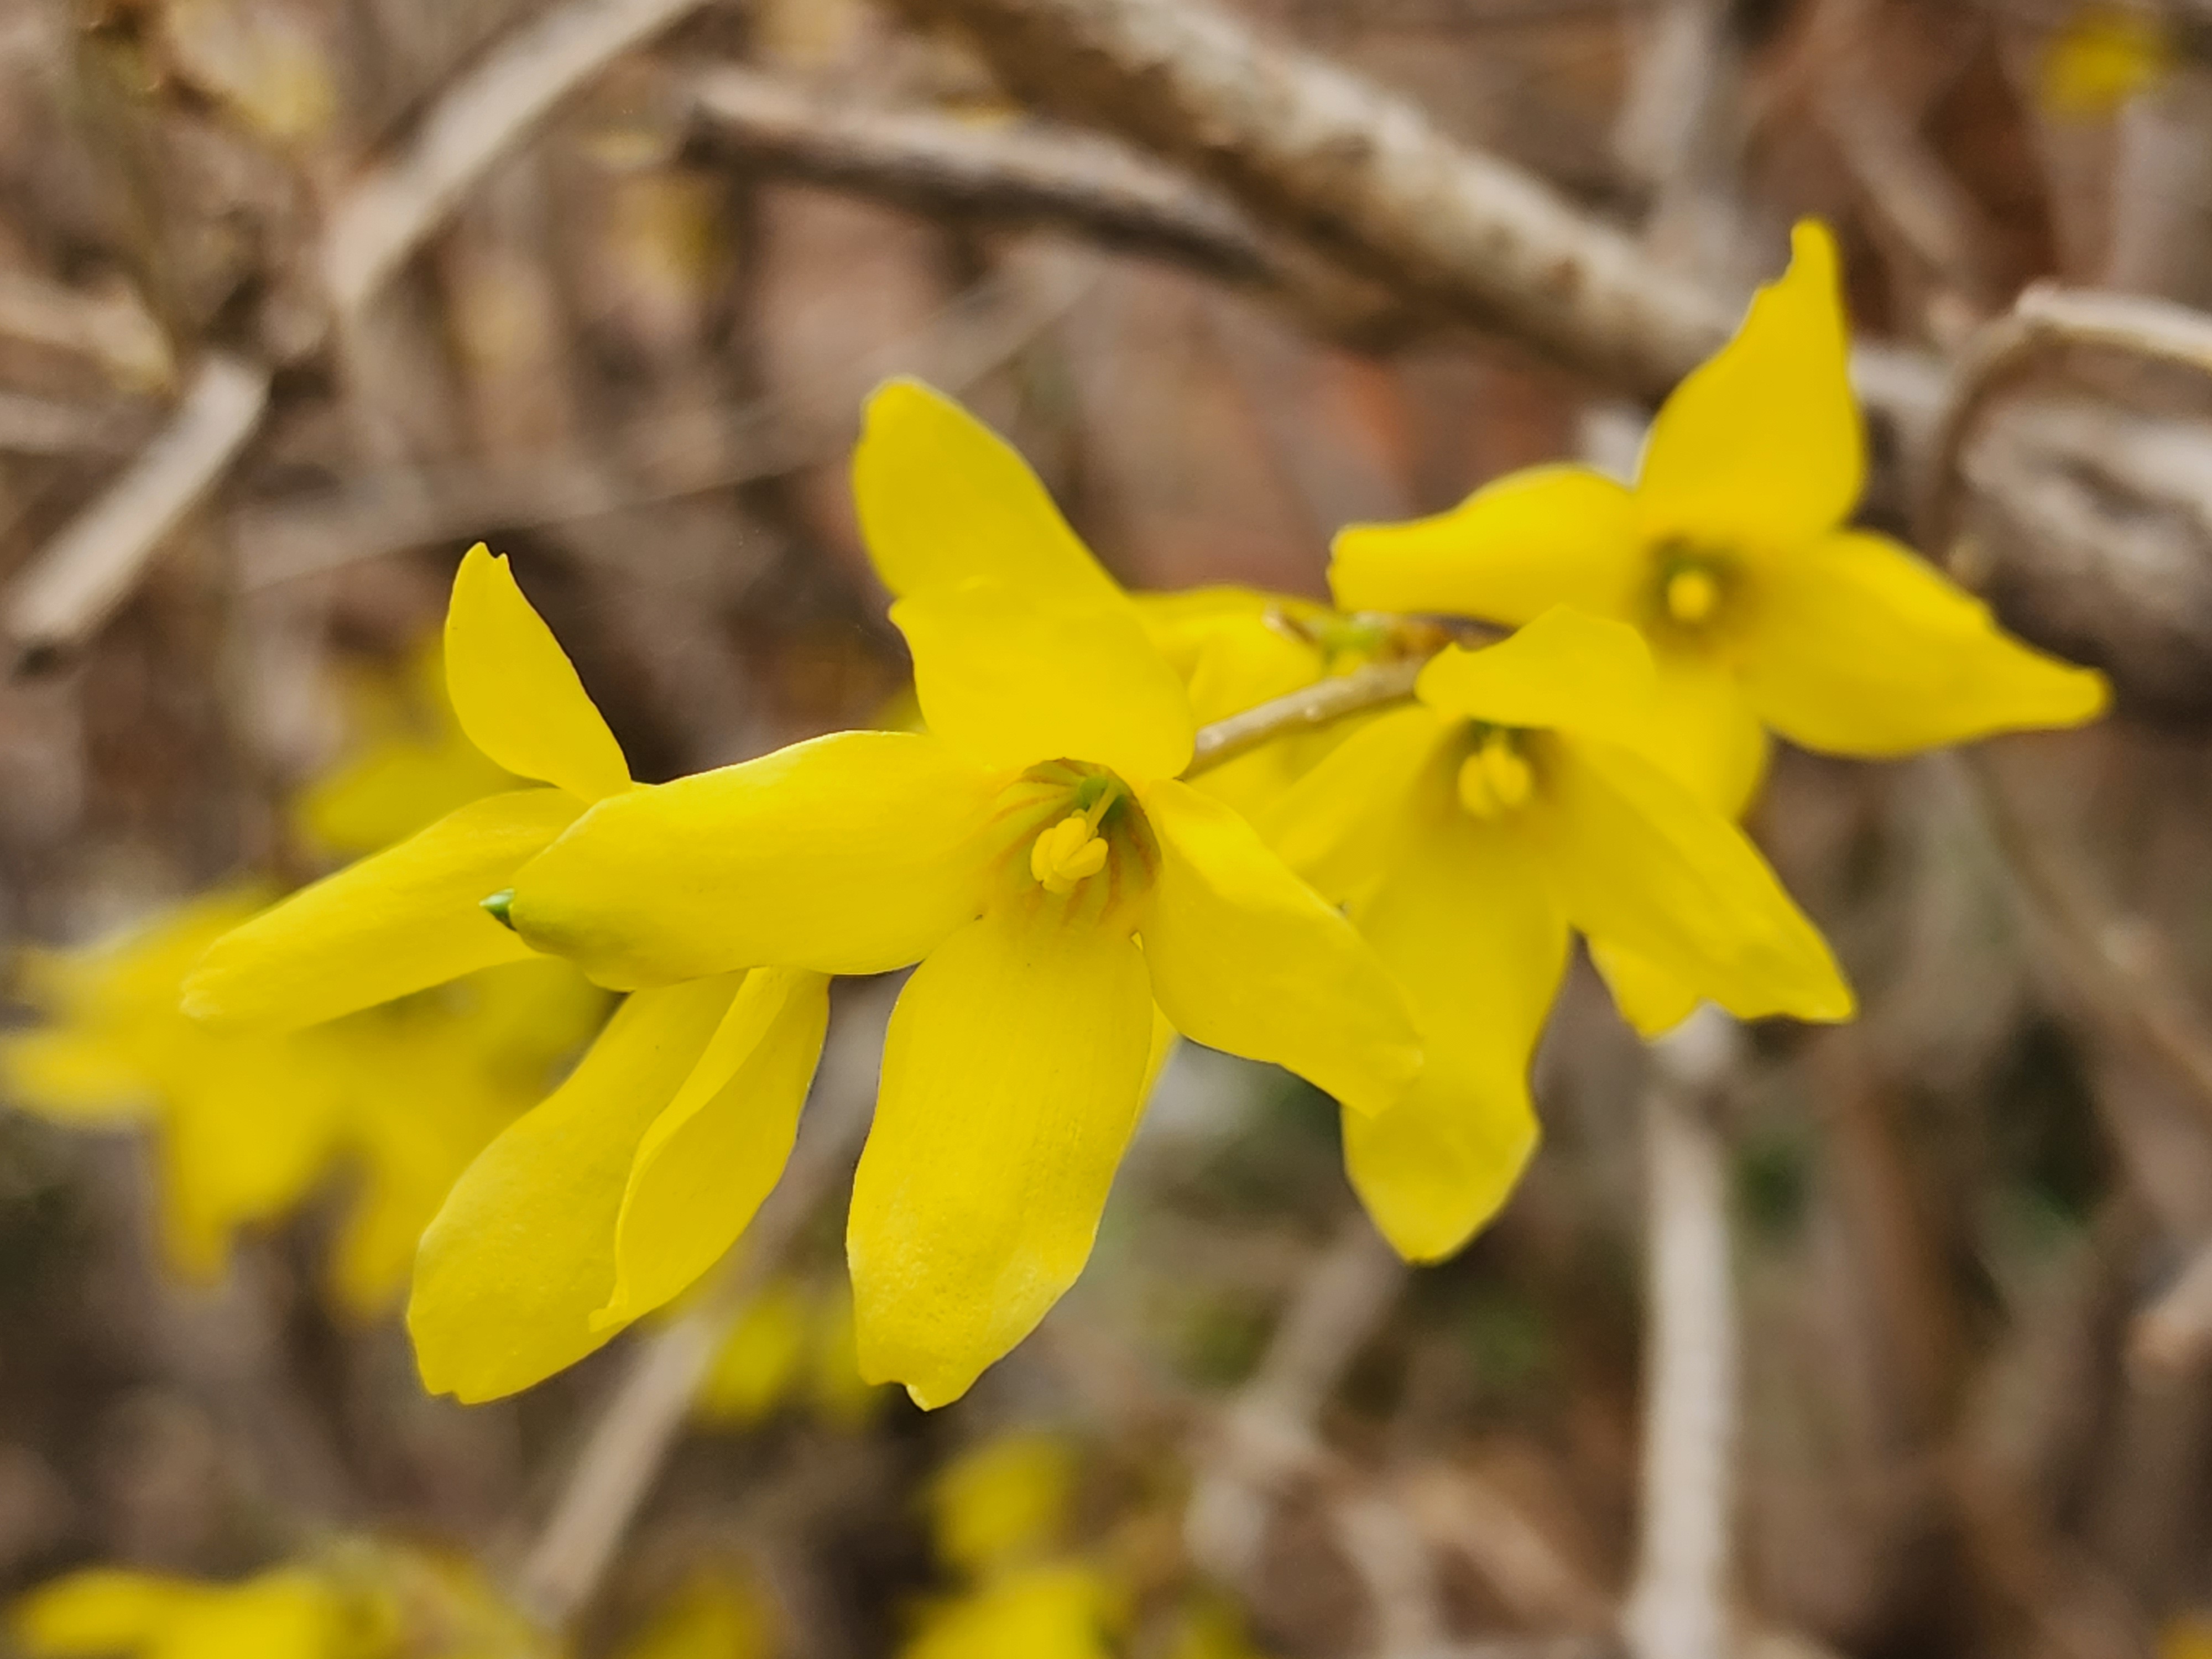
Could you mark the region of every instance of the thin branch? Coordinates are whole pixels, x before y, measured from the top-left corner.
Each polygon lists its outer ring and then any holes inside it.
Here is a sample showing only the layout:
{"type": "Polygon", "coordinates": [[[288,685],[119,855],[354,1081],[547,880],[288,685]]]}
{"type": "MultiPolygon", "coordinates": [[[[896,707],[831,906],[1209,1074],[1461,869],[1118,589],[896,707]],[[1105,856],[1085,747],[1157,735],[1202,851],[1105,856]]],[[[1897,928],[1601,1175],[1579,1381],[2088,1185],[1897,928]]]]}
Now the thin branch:
{"type": "Polygon", "coordinates": [[[1008,87],[1038,106],[1127,136],[1209,176],[1256,216],[1398,290],[1486,325],[1509,328],[1567,363],[1644,393],[1661,394],[1725,338],[1732,310],[1701,288],[1655,269],[1630,237],[1584,215],[1542,181],[1500,159],[1454,143],[1415,105],[1301,50],[1262,39],[1237,17],[1202,0],[899,0],[904,10],[926,21],[959,24],[1008,87]]]}
{"type": "Polygon", "coordinates": [[[0,335],[94,360],[119,387],[134,391],[166,391],[173,386],[177,368],[165,334],[136,295],[118,283],[89,294],[22,271],[0,271],[0,335]]]}
{"type": "Polygon", "coordinates": [[[1729,1593],[1733,1562],[1738,1336],[1727,1211],[1727,1146],[1711,1113],[1714,1094],[1735,1062],[1739,1033],[1726,1016],[1708,1006],[1650,1049],[1655,1070],[1644,1097],[1650,1209],[1641,1515],[1636,1571],[1622,1619],[1622,1633],[1635,1659],[1720,1659],[1731,1647],[1729,1593]]]}
{"type": "Polygon", "coordinates": [[[2172,1376],[2187,1373],[2212,1354],[2212,1243],[2199,1247],[2165,1289],[2132,1320],[2127,1337],[2130,1363],[2145,1371],[2172,1376]]]}
{"type": "Polygon", "coordinates": [[[510,34],[471,70],[446,89],[402,152],[356,183],[333,210],[322,249],[325,279],[332,301],[343,313],[358,311],[448,215],[474,182],[554,107],[613,58],[647,40],[697,8],[702,0],[568,0],[510,34]]]}
{"type": "Polygon", "coordinates": [[[712,139],[761,171],[818,183],[910,210],[1012,227],[1066,228],[1105,247],[1170,260],[1222,281],[1258,290],[1328,337],[1370,349],[1395,343],[1428,325],[1380,290],[1269,242],[1237,209],[1208,190],[1103,137],[1036,122],[983,129],[930,112],[870,112],[743,69],[724,66],[703,72],[690,84],[693,106],[712,139]]]}
{"type": "Polygon", "coordinates": [[[58,534],[14,584],[0,612],[0,625],[17,672],[50,663],[83,642],[128,596],[158,545],[222,474],[258,425],[268,401],[270,378],[263,366],[226,354],[211,352],[201,363],[167,428],[100,496],[58,534]]]}
{"type": "Polygon", "coordinates": [[[1409,700],[1426,658],[1410,658],[1369,665],[1346,676],[1324,680],[1201,728],[1194,744],[1194,757],[1183,776],[1193,777],[1233,760],[1285,735],[1322,728],[1348,716],[1409,700]]]}
{"type": "Polygon", "coordinates": [[[2012,311],[1976,333],[1953,372],[1948,392],[1933,433],[1922,484],[1917,523],[1919,545],[1933,558],[1946,559],[1956,538],[1966,492],[1965,455],[1984,420],[2006,396],[2048,368],[2057,353],[2077,347],[2116,351],[2146,362],[2172,363],[2212,377],[2212,316],[2165,301],[2038,284],[2022,294],[2012,311]]]}

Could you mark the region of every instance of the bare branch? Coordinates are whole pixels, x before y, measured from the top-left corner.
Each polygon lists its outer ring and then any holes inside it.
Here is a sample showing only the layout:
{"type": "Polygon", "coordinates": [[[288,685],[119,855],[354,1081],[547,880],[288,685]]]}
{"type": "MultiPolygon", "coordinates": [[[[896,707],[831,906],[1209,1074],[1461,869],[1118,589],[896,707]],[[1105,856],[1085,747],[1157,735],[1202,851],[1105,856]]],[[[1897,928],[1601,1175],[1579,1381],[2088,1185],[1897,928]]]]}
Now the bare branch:
{"type": "Polygon", "coordinates": [[[1635,1659],[1718,1659],[1729,1651],[1738,1336],[1727,1211],[1726,1145],[1711,1115],[1712,1097],[1735,1061],[1739,1033],[1726,1016],[1708,1006],[1650,1049],[1656,1072],[1644,1097],[1648,1140],[1650,1225],[1641,1516],[1635,1580],[1622,1617],[1622,1632],[1635,1659]]]}
{"type": "Polygon", "coordinates": [[[1263,40],[1233,16],[1199,0],[900,0],[911,15],[961,25],[1008,86],[1039,107],[1127,135],[1212,177],[1256,216],[1399,290],[1486,325],[1508,328],[1571,365],[1644,393],[1662,393],[1724,339],[1734,320],[1728,307],[1703,289],[1656,269],[1630,238],[1579,211],[1544,183],[1503,161],[1453,143],[1414,105],[1305,52],[1263,40]]]}
{"type": "Polygon", "coordinates": [[[270,380],[266,368],[240,358],[213,352],[204,360],[167,427],[101,495],[51,541],[9,592],[0,619],[16,672],[50,661],[82,643],[127,596],[161,542],[224,471],[257,426],[268,400],[270,380]]]}
{"type": "Polygon", "coordinates": [[[1065,228],[1101,246],[1173,261],[1223,281],[1261,290],[1323,335],[1364,347],[1389,343],[1424,327],[1425,320],[1367,284],[1270,243],[1238,210],[1209,191],[1102,137],[1036,122],[985,130],[927,112],[879,112],[823,97],[749,70],[726,66],[703,72],[692,84],[693,105],[715,139],[763,171],[819,183],[908,209],[1010,226],[1065,228]]]}
{"type": "Polygon", "coordinates": [[[94,360],[118,386],[134,391],[165,391],[174,384],[176,368],[166,336],[137,296],[118,283],[89,294],[22,272],[0,270],[0,335],[94,360]]]}
{"type": "Polygon", "coordinates": [[[323,252],[324,275],[333,301],[342,312],[357,311],[444,220],[471,185],[549,112],[614,58],[646,41],[696,8],[702,0],[568,0],[511,34],[469,73],[447,89],[416,130],[405,150],[361,179],[336,207],[327,229],[323,252]]]}
{"type": "Polygon", "coordinates": [[[1373,665],[1341,678],[1324,680],[1206,726],[1199,732],[1186,776],[1194,776],[1225,763],[1292,732],[1320,728],[1352,714],[1410,699],[1425,657],[1373,665]]]}

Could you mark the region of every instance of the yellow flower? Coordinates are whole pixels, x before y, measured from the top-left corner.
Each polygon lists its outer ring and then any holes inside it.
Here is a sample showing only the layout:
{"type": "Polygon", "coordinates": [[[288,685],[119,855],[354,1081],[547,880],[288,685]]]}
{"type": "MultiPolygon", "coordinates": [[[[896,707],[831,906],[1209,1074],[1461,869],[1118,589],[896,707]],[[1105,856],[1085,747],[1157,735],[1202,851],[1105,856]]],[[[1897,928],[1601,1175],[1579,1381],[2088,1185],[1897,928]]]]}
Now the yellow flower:
{"type": "Polygon", "coordinates": [[[2048,113],[2063,118],[2103,118],[2174,70],[2179,54],[2157,10],[2091,2],[2080,5],[2048,42],[2041,66],[2039,100],[2048,113]]]}
{"type": "Polygon", "coordinates": [[[848,1429],[861,1427],[879,1401],[878,1391],[862,1379],[858,1370],[850,1295],[841,1277],[834,1286],[817,1290],[789,1278],[772,1281],[745,1309],[725,1340],[699,1392],[696,1413],[707,1423],[747,1428],[792,1401],[803,1401],[830,1425],[848,1429]]]}
{"type": "Polygon", "coordinates": [[[617,1650],[618,1659],[767,1659],[778,1650],[774,1607],[751,1581],[726,1571],[703,1570],[692,1573],[639,1633],[617,1650]]]}
{"type": "Polygon", "coordinates": [[[1016,1569],[992,1577],[964,1594],[928,1610],[915,1636],[899,1649],[899,1659],[1113,1659],[1108,1633],[1120,1623],[1120,1599],[1097,1571],[1083,1564],[1060,1563],[1016,1569]]]}
{"type": "Polygon", "coordinates": [[[1078,540],[1017,454],[948,400],[902,382],[874,397],[854,468],[861,524],[912,651],[928,734],[848,732],[800,744],[761,759],[603,801],[516,877],[511,918],[523,937],[612,985],[664,985],[766,963],[861,975],[921,963],[892,1015],[873,1127],[856,1176],[848,1233],[863,1373],[901,1382],[926,1407],[949,1401],[1025,1335],[1079,1273],[1139,1108],[1158,1010],[1194,1040],[1296,1070],[1363,1114],[1388,1106],[1419,1065],[1404,1000],[1352,929],[1290,872],[1234,811],[1176,779],[1192,753],[1191,702],[1128,600],[1078,540]]]}
{"type": "Polygon", "coordinates": [[[355,746],[348,759],[306,787],[294,804],[292,820],[305,842],[333,854],[356,858],[398,842],[463,805],[494,793],[516,790],[523,781],[492,761],[464,732],[446,693],[442,652],[435,644],[411,653],[401,675],[356,675],[347,682],[345,702],[355,746]]]}
{"type": "Polygon", "coordinates": [[[527,947],[479,904],[593,802],[633,788],[622,752],[550,632],[521,595],[507,567],[478,544],[460,563],[445,628],[445,679],[456,719],[476,748],[505,771],[553,786],[505,791],[465,805],[400,844],[352,865],[294,894],[217,941],[186,982],[186,1009],[202,1018],[273,1028],[309,1025],[531,954],[527,947]]]}
{"type": "Polygon", "coordinates": [[[1328,895],[1350,900],[1350,915],[1413,996],[1429,1062],[1404,1098],[1382,1115],[1344,1121],[1346,1160],[1354,1184],[1383,1232],[1408,1257],[1430,1260],[1455,1250],[1507,1196],[1537,1138],[1527,1085],[1529,1059],[1565,966],[1571,928],[1626,948],[1742,1018],[1783,1012],[1820,1020],[1848,1018],[1852,998],[1824,943],[1739,830],[1633,749],[1652,690],[1650,657],[1631,628],[1559,606],[1492,647],[1445,650],[1421,674],[1417,705],[1387,713],[1355,734],[1297,783],[1275,812],[1275,843],[1328,895]]]}
{"type": "Polygon", "coordinates": [[[964,1453],[940,1471],[927,1493],[938,1553],[950,1564],[970,1574],[986,1574],[1049,1553],[1059,1544],[1070,1512],[1075,1486],[1076,1460],[1073,1448],[1061,1437],[1030,1431],[1005,1435],[964,1453]]]}
{"type": "MultiPolygon", "coordinates": [[[[1863,491],[1864,429],[1847,377],[1847,337],[1832,240],[1821,224],[1798,224],[1790,270],[1758,293],[1735,338],[1676,387],[1654,421],[1632,489],[1579,465],[1537,467],[1487,485],[1449,513],[1410,524],[1349,527],[1337,537],[1330,581],[1346,607],[1461,614],[1516,626],[1562,602],[1641,629],[1657,666],[1657,694],[1640,745],[1723,813],[1740,815],[1764,774],[1769,729],[1810,750],[1886,757],[2011,730],[2082,723],[2102,713],[2108,697],[2103,677],[2042,654],[2002,633],[1986,607],[1887,537],[1843,527],[1863,491]]],[[[1625,1014],[1647,1036],[1676,1024],[1696,1004],[1689,988],[1616,947],[1598,957],[1625,1014]]]]}
{"type": "Polygon", "coordinates": [[[320,1577],[300,1569],[286,1567],[234,1585],[212,1584],[166,1576],[111,1569],[88,1569],[47,1584],[18,1601],[10,1618],[16,1642],[36,1659],[106,1659],[125,1653],[137,1659],[349,1659],[351,1625],[343,1600],[320,1577]]]}
{"type": "Polygon", "coordinates": [[[543,1094],[555,1066],[586,1040],[603,1012],[605,996],[566,964],[542,958],[482,971],[435,992],[306,1030],[270,1032],[213,1030],[180,1012],[179,984],[209,943],[259,908],[258,890],[234,887],[199,897],[118,937],[81,951],[27,952],[22,965],[23,992],[48,1023],[0,1043],[10,1097],[33,1112],[75,1127],[147,1123],[155,1131],[165,1247],[179,1272],[203,1279],[220,1273],[235,1231],[273,1219],[301,1201],[343,1164],[359,1176],[332,1265],[340,1301],[360,1314],[379,1311],[407,1278],[418,1237],[457,1175],[501,1128],[543,1094]]]}
{"type": "Polygon", "coordinates": [[[1462,614],[1516,626],[1562,603],[1630,623],[1644,632],[1659,671],[1653,753],[1731,817],[1749,799],[1765,761],[1765,727],[1816,751],[1890,757],[2008,730],[2077,724],[2100,714],[2107,698],[2102,677],[2046,657],[2002,634],[1985,607],[1889,538],[1842,527],[1860,498],[1865,477],[1865,434],[1847,376],[1847,344],[1832,239],[1820,223],[1799,223],[1789,272],[1759,292],[1736,337],[1675,389],[1655,419],[1632,489],[1578,465],[1539,467],[1491,483],[1448,514],[1412,524],[1349,527],[1337,537],[1330,579],[1339,603],[1351,608],[1462,614]]]}

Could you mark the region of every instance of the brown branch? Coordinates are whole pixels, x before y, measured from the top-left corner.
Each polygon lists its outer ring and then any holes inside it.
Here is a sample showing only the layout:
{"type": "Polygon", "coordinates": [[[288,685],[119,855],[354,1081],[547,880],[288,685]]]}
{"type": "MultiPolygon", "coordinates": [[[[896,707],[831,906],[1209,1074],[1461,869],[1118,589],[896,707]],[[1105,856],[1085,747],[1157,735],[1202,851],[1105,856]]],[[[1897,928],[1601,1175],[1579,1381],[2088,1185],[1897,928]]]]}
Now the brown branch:
{"type": "Polygon", "coordinates": [[[1256,217],[1407,295],[1479,323],[1517,333],[1566,363],[1644,394],[1661,394],[1719,343],[1733,324],[1732,310],[1703,289],[1654,268],[1632,239],[1582,213],[1545,183],[1499,159],[1453,143],[1417,106],[1304,52],[1263,40],[1235,16],[1200,0],[898,0],[917,19],[960,25],[1008,87],[1038,107],[1131,137],[1213,179],[1256,217]]]}
{"type": "Polygon", "coordinates": [[[758,171],[823,185],[898,207],[998,226],[1067,229],[1103,247],[1168,260],[1273,299],[1318,334],[1370,349],[1396,343],[1429,325],[1380,290],[1270,241],[1237,209],[1210,191],[1103,137],[1036,122],[985,129],[927,111],[873,112],[743,69],[724,66],[703,72],[690,85],[692,105],[712,143],[734,152],[758,171]]]}
{"type": "Polygon", "coordinates": [[[98,499],[55,536],[12,586],[0,608],[0,625],[15,672],[50,664],[82,644],[126,598],[163,538],[217,480],[256,428],[268,401],[270,378],[264,368],[243,359],[213,352],[203,360],[167,427],[98,499]]]}

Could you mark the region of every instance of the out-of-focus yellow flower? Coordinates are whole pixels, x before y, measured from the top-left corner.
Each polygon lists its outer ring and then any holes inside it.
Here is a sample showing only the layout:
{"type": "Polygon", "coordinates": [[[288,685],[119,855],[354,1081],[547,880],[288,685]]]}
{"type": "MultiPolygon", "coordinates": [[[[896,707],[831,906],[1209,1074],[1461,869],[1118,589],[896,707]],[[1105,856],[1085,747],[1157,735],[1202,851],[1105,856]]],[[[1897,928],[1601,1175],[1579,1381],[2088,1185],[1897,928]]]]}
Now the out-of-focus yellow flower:
{"type": "Polygon", "coordinates": [[[915,383],[892,383],[872,398],[854,472],[862,526],[911,647],[929,733],[840,732],[733,767],[605,799],[517,875],[511,918],[524,937],[611,984],[657,985],[775,962],[827,972],[876,973],[919,961],[890,1023],[876,1115],[855,1180],[848,1236],[864,1375],[903,1383],[925,1407],[951,1401],[1029,1332],[1082,1270],[1112,1178],[1140,1110],[1158,1010],[1192,1038],[1295,1070],[1362,1112],[1388,1105],[1420,1063],[1402,997],[1354,932],[1285,867],[1237,814],[1180,781],[1194,731],[1188,696],[1124,595],[1074,536],[1018,455],[955,404],[915,383]]]}
{"type": "Polygon", "coordinates": [[[2053,35],[2044,50],[2039,82],[2040,105],[2049,113],[2064,119],[2104,118],[2171,72],[2178,59],[2166,25],[2154,9],[2090,2],[2079,6],[2053,35]]]}
{"type": "Polygon", "coordinates": [[[1826,945],[1735,825],[1634,750],[1652,694],[1650,656],[1632,628],[1559,606],[1500,643],[1475,652],[1449,647],[1422,672],[1417,705],[1385,714],[1344,743],[1286,793],[1274,815],[1275,844],[1329,896],[1339,898],[1414,999],[1429,1062],[1404,1098],[1383,1114],[1345,1119],[1345,1146],[1351,1177],[1379,1227],[1404,1255],[1425,1261],[1455,1251],[1510,1194],[1537,1136],[1526,1079],[1534,1048],[1565,963],[1571,928],[1628,950],[1742,1018],[1783,1012],[1820,1020],[1848,1018],[1853,1000],[1826,945]]]}
{"type": "Polygon", "coordinates": [[[1165,1659],[1265,1659],[1265,1656],[1252,1644],[1243,1620],[1231,1603],[1214,1596],[1195,1597],[1183,1611],[1166,1652],[1165,1659]]]}
{"type": "Polygon", "coordinates": [[[1049,1553],[1062,1543],[1073,1497],[1077,1468],[1074,1448],[1060,1436],[1035,1431],[1005,1435],[968,1451],[939,1472],[927,1497],[938,1552],[950,1564],[971,1575],[986,1575],[1049,1553]]]}
{"type": "Polygon", "coordinates": [[[791,1279],[775,1279],[745,1310],[726,1338],[700,1390],[696,1412],[708,1423],[747,1428],[788,1404],[803,1403],[833,1427],[856,1428],[865,1423],[882,1395],[859,1374],[850,1292],[841,1277],[831,1285],[817,1288],[791,1279]]]}
{"type": "Polygon", "coordinates": [[[1120,1600],[1100,1571],[1080,1563],[1060,1563],[1014,1569],[988,1579],[969,1592],[926,1611],[914,1636],[899,1649],[900,1659],[1113,1659],[1109,1634],[1121,1621],[1120,1600]]]}
{"type": "Polygon", "coordinates": [[[355,1626],[343,1598],[319,1576],[298,1568],[283,1568],[234,1585],[112,1569],[94,1569],[76,1572],[33,1592],[16,1604],[11,1616],[14,1635],[26,1652],[40,1659],[102,1659],[126,1654],[136,1659],[353,1659],[355,1626]]]}
{"type": "Polygon", "coordinates": [[[398,843],[473,800],[523,787],[523,781],[495,763],[466,736],[446,694],[442,647],[435,643],[412,653],[400,674],[357,673],[347,677],[345,704],[352,739],[349,757],[304,788],[295,802],[292,819],[307,843],[332,855],[357,858],[398,843]]]}
{"type": "MultiPolygon", "coordinates": [[[[1740,815],[1765,766],[1768,729],[1815,751],[1885,757],[2015,729],[2081,724],[2102,713],[2108,698],[2103,677],[2039,653],[2002,632],[1986,607],[1889,538],[1843,527],[1864,488],[1866,438],[1848,378],[1846,331],[1832,240],[1821,224],[1798,224],[1788,273],[1759,291],[1735,339],[1679,385],[1655,419],[1632,489],[1580,465],[1541,466],[1486,485],[1451,512],[1413,523],[1350,527],[1337,537],[1330,581],[1346,607],[1464,615],[1516,626],[1562,603],[1641,629],[1657,666],[1657,696],[1641,746],[1723,812],[1740,815]]],[[[1696,1003],[1681,982],[1614,951],[1601,959],[1625,1013],[1647,1035],[1675,1024],[1696,1003]]]]}
{"type": "Polygon", "coordinates": [[[501,1127],[543,1095],[556,1065],[582,1045],[603,1013],[605,996],[566,964],[542,958],[489,969],[401,1003],[302,1030],[274,1032],[215,1030],[180,1012],[178,987],[206,945],[259,907],[258,890],[235,887],[204,896],[112,939],[81,951],[26,953],[22,990],[47,1023],[0,1043],[0,1063],[15,1102],[54,1121],[77,1126],[144,1123],[156,1133],[165,1243],[173,1265],[191,1278],[216,1276],[237,1229],[271,1220],[302,1200],[338,1167],[351,1167],[359,1182],[332,1262],[335,1285],[343,1304],[361,1313],[378,1311],[405,1281],[419,1235],[462,1169],[501,1127]]]}
{"type": "Polygon", "coordinates": [[[778,1649],[775,1613],[755,1584],[733,1572],[709,1569],[693,1572],[635,1638],[617,1650],[617,1659],[769,1659],[778,1649]]]}
{"type": "Polygon", "coordinates": [[[482,968],[528,958],[530,948],[482,908],[483,898],[508,885],[514,871],[595,801],[633,788],[622,752],[554,637],[517,588],[506,562],[477,544],[458,569],[445,628],[445,684],[457,721],[477,750],[504,771],[553,786],[509,790],[467,803],[408,839],[293,894],[216,941],[185,983],[187,1011],[202,1018],[270,1029],[309,1025],[441,983],[482,968]]]}

